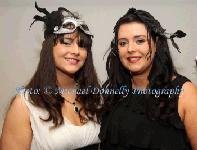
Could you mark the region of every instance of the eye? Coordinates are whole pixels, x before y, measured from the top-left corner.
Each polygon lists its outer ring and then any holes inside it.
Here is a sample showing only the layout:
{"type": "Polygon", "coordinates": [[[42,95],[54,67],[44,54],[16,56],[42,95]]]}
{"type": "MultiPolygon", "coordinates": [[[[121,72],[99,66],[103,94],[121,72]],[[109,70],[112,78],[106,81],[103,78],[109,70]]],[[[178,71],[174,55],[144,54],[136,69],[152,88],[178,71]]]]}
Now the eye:
{"type": "Polygon", "coordinates": [[[63,39],[61,42],[61,44],[63,44],[67,46],[68,46],[72,45],[73,41],[72,39],[63,39]]]}
{"type": "Polygon", "coordinates": [[[63,24],[63,28],[70,29],[70,30],[75,29],[75,24],[71,23],[73,22],[68,22],[70,23],[63,24]]]}
{"type": "Polygon", "coordinates": [[[120,40],[118,43],[119,46],[121,47],[125,47],[128,43],[128,41],[124,40],[120,40]]]}
{"type": "Polygon", "coordinates": [[[144,39],[137,39],[136,42],[139,46],[140,45],[144,43],[145,42],[147,41],[144,39]]]}

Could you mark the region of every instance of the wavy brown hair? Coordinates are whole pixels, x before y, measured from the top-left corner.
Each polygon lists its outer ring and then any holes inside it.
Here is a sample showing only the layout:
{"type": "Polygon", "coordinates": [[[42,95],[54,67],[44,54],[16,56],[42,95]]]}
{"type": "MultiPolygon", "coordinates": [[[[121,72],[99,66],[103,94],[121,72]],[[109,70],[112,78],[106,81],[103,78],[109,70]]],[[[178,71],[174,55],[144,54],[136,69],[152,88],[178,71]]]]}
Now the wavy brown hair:
{"type": "MultiPolygon", "coordinates": [[[[44,121],[52,121],[55,127],[63,123],[63,118],[61,108],[64,102],[64,98],[59,94],[61,93],[56,94],[54,90],[58,88],[57,81],[56,71],[56,67],[55,62],[53,56],[53,47],[58,43],[56,42],[63,40],[64,34],[59,35],[51,34],[49,35],[45,35],[45,39],[42,44],[42,48],[40,54],[40,60],[37,69],[35,73],[28,84],[26,85],[26,89],[42,89],[38,94],[29,94],[31,103],[37,107],[43,108],[43,109],[47,110],[49,114],[48,118],[40,118],[44,121]],[[43,90],[47,87],[51,87],[49,88],[53,91],[51,93],[47,93],[43,90]]],[[[92,36],[85,34],[82,30],[78,29],[77,30],[80,41],[79,42],[79,46],[87,49],[87,57],[85,62],[83,66],[74,76],[75,80],[78,84],[80,89],[87,88],[89,86],[100,87],[95,69],[93,63],[92,53],[91,49],[92,45],[92,36]]],[[[99,94],[93,94],[89,93],[87,94],[77,94],[77,100],[82,104],[82,108],[89,120],[95,121],[95,115],[97,118],[98,123],[100,116],[100,111],[99,107],[101,98],[99,94]]],[[[85,119],[80,113],[80,119],[83,120],[85,119]]]]}

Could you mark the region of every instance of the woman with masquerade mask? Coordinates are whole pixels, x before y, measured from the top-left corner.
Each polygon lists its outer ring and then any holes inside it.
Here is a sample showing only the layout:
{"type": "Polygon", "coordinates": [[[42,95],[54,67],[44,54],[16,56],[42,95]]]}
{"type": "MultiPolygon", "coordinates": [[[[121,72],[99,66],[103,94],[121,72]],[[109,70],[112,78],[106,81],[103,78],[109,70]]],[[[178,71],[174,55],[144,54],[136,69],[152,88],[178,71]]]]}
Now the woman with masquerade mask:
{"type": "Polygon", "coordinates": [[[99,121],[100,123],[100,102],[101,98],[99,94],[93,94],[89,93],[85,94],[77,92],[80,89],[84,89],[91,85],[92,86],[99,87],[97,76],[94,68],[91,49],[92,43],[92,35],[87,26],[77,15],[62,7],[57,10],[50,13],[44,8],[39,8],[36,2],[35,6],[38,11],[45,14],[43,17],[36,15],[32,24],[37,21],[41,21],[45,23],[44,34],[44,39],[40,56],[40,61],[37,69],[31,80],[27,85],[24,92],[16,96],[11,105],[4,123],[1,145],[2,150],[14,149],[15,150],[25,150],[29,149],[36,150],[71,150],[76,149],[91,150],[98,149],[99,143],[98,134],[100,130],[99,121]],[[66,90],[71,88],[71,92],[57,92],[59,88],[66,90]],[[39,93],[30,93],[30,89],[39,89],[39,93]]]}
{"type": "Polygon", "coordinates": [[[169,34],[163,29],[158,21],[149,13],[143,10],[137,10],[134,8],[130,8],[126,14],[117,21],[114,29],[115,37],[111,43],[110,52],[107,58],[106,68],[108,76],[108,78],[102,87],[113,89],[119,88],[120,86],[125,85],[130,88],[130,93],[127,95],[104,95],[104,104],[105,112],[102,118],[101,131],[99,135],[102,143],[101,146],[104,150],[185,150],[197,149],[197,90],[195,85],[190,82],[187,78],[177,73],[171,58],[167,39],[171,40],[173,46],[180,52],[177,44],[175,43],[174,38],[176,37],[180,38],[185,36],[186,34],[180,30],[179,30],[173,34],[169,34]]]}

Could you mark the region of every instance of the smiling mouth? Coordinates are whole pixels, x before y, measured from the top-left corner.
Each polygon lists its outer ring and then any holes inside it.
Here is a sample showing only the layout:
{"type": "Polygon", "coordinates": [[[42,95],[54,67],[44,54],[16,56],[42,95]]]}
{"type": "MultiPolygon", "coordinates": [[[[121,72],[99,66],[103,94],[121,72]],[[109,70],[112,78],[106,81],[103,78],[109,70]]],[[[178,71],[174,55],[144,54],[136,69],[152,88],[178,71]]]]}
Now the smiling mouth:
{"type": "Polygon", "coordinates": [[[141,58],[140,56],[131,56],[133,57],[128,57],[127,59],[130,63],[134,63],[138,62],[141,58]]]}
{"type": "Polygon", "coordinates": [[[77,65],[78,64],[80,60],[79,59],[71,58],[65,58],[65,59],[69,64],[73,65],[77,65]]]}

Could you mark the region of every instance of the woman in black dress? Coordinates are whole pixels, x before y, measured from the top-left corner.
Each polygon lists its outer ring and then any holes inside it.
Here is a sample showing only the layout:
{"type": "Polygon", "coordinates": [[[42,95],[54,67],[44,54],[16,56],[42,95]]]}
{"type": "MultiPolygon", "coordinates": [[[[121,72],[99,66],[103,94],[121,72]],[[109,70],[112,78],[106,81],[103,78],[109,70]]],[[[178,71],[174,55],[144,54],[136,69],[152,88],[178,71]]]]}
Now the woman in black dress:
{"type": "Polygon", "coordinates": [[[187,34],[179,30],[172,34],[167,33],[156,19],[148,12],[131,8],[125,15],[118,20],[114,28],[115,37],[111,43],[110,53],[107,59],[107,63],[106,67],[108,75],[108,79],[103,86],[105,88],[115,89],[119,88],[123,85],[126,85],[130,90],[129,94],[117,95],[108,94],[104,95],[104,101],[105,111],[102,122],[101,131],[99,136],[102,142],[102,149],[107,150],[188,150],[192,149],[197,150],[197,90],[195,85],[190,82],[187,78],[178,74],[173,64],[168,45],[167,39],[171,40],[173,46],[180,52],[178,45],[174,42],[174,38],[178,37],[179,38],[183,37],[187,34]]]}

